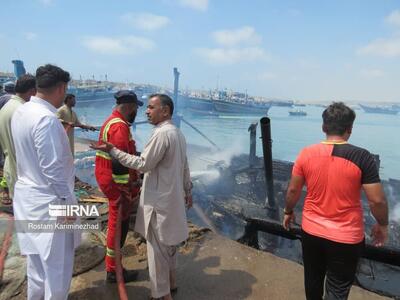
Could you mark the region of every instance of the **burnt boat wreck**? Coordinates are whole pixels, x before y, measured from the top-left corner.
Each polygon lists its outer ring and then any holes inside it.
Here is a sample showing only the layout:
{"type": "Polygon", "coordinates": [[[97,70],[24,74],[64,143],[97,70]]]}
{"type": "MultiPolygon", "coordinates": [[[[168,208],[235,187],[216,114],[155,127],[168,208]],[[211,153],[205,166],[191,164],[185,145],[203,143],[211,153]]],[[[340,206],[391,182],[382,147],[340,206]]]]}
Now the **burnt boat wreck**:
{"type": "MultiPolygon", "coordinates": [[[[208,226],[217,232],[255,248],[273,253],[278,256],[302,263],[300,225],[296,224],[290,231],[286,231],[281,224],[287,186],[290,179],[293,163],[286,161],[272,159],[272,147],[270,119],[264,116],[260,121],[263,157],[256,157],[257,128],[258,124],[254,123],[249,126],[250,140],[249,154],[243,154],[233,157],[230,163],[224,160],[215,161],[211,158],[204,158],[208,165],[205,171],[192,174],[194,185],[193,192],[198,208],[188,214],[190,218],[201,225],[208,226]]],[[[385,247],[378,248],[369,244],[370,238],[368,234],[375,221],[369,212],[367,200],[363,194],[362,199],[366,232],[366,246],[361,260],[357,277],[357,283],[364,288],[389,296],[400,296],[400,289],[388,281],[388,276],[400,276],[400,227],[395,221],[390,221],[390,234],[389,241],[385,247]]],[[[399,181],[394,179],[382,180],[388,200],[390,210],[394,208],[394,199],[400,195],[400,188],[399,181]]],[[[303,188],[301,199],[295,210],[297,221],[301,220],[301,212],[306,192],[303,188]]],[[[376,154],[376,162],[379,169],[380,159],[376,154]]]]}

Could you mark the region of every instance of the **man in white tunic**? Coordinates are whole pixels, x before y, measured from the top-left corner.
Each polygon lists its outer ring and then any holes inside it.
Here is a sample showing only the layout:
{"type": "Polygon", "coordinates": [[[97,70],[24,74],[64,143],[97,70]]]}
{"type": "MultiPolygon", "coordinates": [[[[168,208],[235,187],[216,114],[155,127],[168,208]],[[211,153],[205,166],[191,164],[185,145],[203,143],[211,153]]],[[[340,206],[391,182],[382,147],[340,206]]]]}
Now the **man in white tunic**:
{"type": "MultiPolygon", "coordinates": [[[[46,65],[38,68],[36,72],[37,94],[31,100],[17,109],[12,118],[11,125],[16,153],[18,179],[15,186],[14,197],[14,214],[17,225],[30,223],[38,225],[57,220],[49,215],[49,204],[78,204],[74,195],[74,166],[67,136],[62,125],[55,115],[57,109],[62,104],[70,77],[69,73],[54,65],[46,65]]],[[[80,236],[78,232],[59,231],[53,230],[29,230],[28,226],[21,226],[21,230],[17,231],[21,254],[27,256],[28,300],[51,299],[58,300],[67,299],[72,275],[74,256],[74,249],[78,245],[80,236]],[[22,231],[22,227],[27,230],[22,231]]]]}
{"type": "Polygon", "coordinates": [[[91,145],[96,149],[108,152],[124,166],[145,172],[137,215],[135,230],[144,236],[147,241],[147,251],[152,297],[166,300],[171,298],[171,291],[176,290],[175,274],[177,245],[188,238],[188,231],[185,203],[189,208],[192,204],[191,190],[192,186],[186,155],[186,141],[180,130],[172,124],[173,102],[169,96],[162,94],[155,94],[149,97],[149,102],[146,112],[148,119],[155,127],[149,141],[140,156],[131,155],[117,149],[111,144],[91,145]]]}

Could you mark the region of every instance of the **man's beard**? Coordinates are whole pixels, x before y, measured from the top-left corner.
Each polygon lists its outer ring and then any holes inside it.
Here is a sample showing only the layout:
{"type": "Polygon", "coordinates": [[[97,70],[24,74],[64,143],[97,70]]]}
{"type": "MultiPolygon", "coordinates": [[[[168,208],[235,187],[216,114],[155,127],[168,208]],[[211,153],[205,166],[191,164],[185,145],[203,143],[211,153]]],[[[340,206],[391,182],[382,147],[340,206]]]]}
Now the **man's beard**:
{"type": "Polygon", "coordinates": [[[130,114],[128,118],[128,122],[132,124],[135,120],[137,114],[135,113],[131,113],[133,114],[130,114]]]}

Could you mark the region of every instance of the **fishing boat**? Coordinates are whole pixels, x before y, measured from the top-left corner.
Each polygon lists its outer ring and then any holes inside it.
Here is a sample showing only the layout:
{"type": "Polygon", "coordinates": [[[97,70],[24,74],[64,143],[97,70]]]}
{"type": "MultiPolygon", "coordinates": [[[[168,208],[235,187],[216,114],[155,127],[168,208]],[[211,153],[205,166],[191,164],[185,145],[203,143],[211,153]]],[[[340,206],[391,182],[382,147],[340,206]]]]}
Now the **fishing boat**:
{"type": "Polygon", "coordinates": [[[192,95],[188,96],[183,96],[182,98],[185,103],[186,103],[185,107],[193,111],[210,112],[214,111],[214,102],[212,98],[209,98],[205,96],[201,96],[192,95]]]}
{"type": "Polygon", "coordinates": [[[78,102],[81,103],[97,101],[111,100],[115,98],[113,96],[115,92],[111,87],[106,86],[102,84],[92,84],[90,85],[85,85],[75,86],[73,85],[69,87],[67,92],[74,94],[78,102]]]}
{"type": "Polygon", "coordinates": [[[360,104],[359,105],[366,113],[385,114],[396,115],[400,110],[398,109],[394,106],[371,106],[360,104]]]}
{"type": "Polygon", "coordinates": [[[248,114],[267,115],[270,108],[271,104],[266,102],[264,103],[257,103],[249,101],[241,102],[236,101],[226,99],[228,100],[215,100],[214,103],[215,109],[217,112],[231,114],[248,114]]]}
{"type": "Polygon", "coordinates": [[[247,95],[247,93],[233,92],[229,94],[225,91],[219,91],[215,96],[214,105],[215,109],[218,113],[227,114],[250,114],[261,115],[266,116],[271,106],[271,102],[261,101],[247,95]]]}
{"type": "Polygon", "coordinates": [[[307,112],[303,110],[297,109],[293,110],[290,110],[289,113],[290,116],[307,116],[307,112]]]}

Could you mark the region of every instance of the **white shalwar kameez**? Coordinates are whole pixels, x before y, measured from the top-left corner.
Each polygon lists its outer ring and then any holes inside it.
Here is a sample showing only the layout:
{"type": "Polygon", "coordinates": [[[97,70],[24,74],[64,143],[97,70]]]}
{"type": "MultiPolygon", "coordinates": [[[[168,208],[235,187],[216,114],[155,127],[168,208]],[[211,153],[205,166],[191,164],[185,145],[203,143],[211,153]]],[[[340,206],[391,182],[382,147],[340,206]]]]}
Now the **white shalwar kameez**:
{"type": "Polygon", "coordinates": [[[176,268],[176,246],[188,238],[188,228],[185,207],[185,195],[189,195],[191,188],[190,174],[186,156],[186,141],[181,131],[169,120],[161,123],[156,126],[149,141],[140,156],[130,155],[115,148],[111,150],[110,154],[126,167],[145,172],[136,221],[135,230],[146,238],[149,269],[152,297],[157,298],[170,294],[169,272],[176,268]]]}
{"type": "MultiPolygon", "coordinates": [[[[21,106],[15,111],[11,123],[16,154],[18,178],[15,187],[13,206],[15,219],[18,227],[18,221],[31,222],[38,225],[42,222],[55,221],[56,217],[49,217],[49,204],[78,204],[74,195],[74,184],[75,176],[73,160],[69,146],[68,138],[62,125],[55,115],[57,109],[46,101],[37,97],[32,97],[30,101],[21,106]]],[[[67,299],[71,281],[74,257],[74,250],[80,242],[80,232],[54,231],[49,232],[26,230],[25,232],[17,232],[21,253],[27,256],[28,300],[52,299],[57,300],[67,299]]]]}

